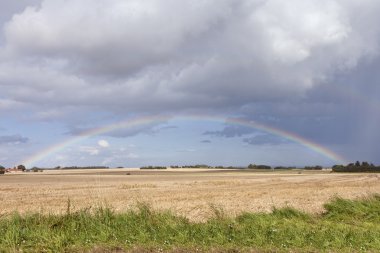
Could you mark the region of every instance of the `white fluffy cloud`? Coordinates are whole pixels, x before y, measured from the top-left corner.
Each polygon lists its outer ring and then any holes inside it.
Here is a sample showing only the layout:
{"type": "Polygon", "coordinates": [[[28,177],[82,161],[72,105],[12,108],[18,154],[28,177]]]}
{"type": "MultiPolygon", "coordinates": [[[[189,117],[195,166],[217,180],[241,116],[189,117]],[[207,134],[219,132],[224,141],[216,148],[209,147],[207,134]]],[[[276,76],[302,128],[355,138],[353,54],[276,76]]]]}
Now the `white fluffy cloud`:
{"type": "Polygon", "coordinates": [[[99,146],[103,148],[108,148],[110,145],[108,141],[104,140],[99,140],[98,143],[99,146]]]}

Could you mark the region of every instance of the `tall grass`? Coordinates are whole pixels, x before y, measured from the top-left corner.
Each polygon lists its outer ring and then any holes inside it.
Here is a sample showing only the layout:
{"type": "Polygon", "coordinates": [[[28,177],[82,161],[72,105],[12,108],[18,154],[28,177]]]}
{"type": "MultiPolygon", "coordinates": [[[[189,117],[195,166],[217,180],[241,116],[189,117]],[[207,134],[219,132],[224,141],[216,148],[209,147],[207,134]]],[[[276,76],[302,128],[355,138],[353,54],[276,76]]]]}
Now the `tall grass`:
{"type": "Polygon", "coordinates": [[[236,249],[240,251],[313,252],[317,251],[334,252],[357,252],[361,251],[374,252],[380,252],[380,195],[375,195],[364,199],[350,200],[335,198],[325,205],[326,212],[320,215],[311,215],[289,207],[274,210],[270,213],[244,213],[235,218],[228,217],[220,208],[212,206],[215,216],[204,223],[194,223],[183,217],[177,216],[165,211],[158,212],[153,210],[149,205],[139,203],[136,209],[127,211],[123,213],[115,213],[109,208],[84,209],[80,211],[72,212],[69,204],[65,215],[51,215],[31,214],[22,216],[16,213],[9,216],[0,218],[0,252],[77,252],[90,251],[94,249],[122,249],[126,251],[133,249],[147,249],[155,251],[168,250],[181,251],[208,251],[212,249],[227,250],[236,249]]]}

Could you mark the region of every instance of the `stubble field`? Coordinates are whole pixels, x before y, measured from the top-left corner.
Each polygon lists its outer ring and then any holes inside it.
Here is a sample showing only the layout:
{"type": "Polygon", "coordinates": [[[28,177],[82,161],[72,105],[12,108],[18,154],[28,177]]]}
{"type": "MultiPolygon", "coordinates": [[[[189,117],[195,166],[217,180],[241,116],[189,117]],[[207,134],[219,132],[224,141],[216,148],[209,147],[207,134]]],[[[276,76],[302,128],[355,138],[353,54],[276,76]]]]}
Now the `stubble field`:
{"type": "Polygon", "coordinates": [[[203,221],[212,216],[214,207],[221,209],[230,216],[235,216],[245,211],[262,212],[271,211],[273,207],[291,206],[309,213],[319,213],[323,211],[323,204],[335,196],[351,199],[380,193],[380,174],[341,174],[325,172],[309,172],[305,171],[277,172],[239,171],[191,169],[156,171],[144,171],[136,169],[112,169],[108,170],[88,170],[46,171],[39,173],[7,174],[0,177],[0,215],[8,214],[14,211],[22,213],[36,212],[62,214],[66,213],[69,204],[71,210],[76,210],[101,206],[109,206],[118,213],[135,207],[137,202],[144,202],[159,210],[169,210],[178,215],[183,215],[194,221],[203,221]]]}

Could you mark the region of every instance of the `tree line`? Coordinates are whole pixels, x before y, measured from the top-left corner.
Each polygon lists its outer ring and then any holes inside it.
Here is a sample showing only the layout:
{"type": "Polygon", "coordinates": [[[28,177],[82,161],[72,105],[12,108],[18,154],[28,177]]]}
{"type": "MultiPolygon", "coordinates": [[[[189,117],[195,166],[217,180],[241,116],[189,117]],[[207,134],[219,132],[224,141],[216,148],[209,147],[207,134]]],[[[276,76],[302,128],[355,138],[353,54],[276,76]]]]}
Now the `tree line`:
{"type": "Polygon", "coordinates": [[[252,169],[267,170],[291,170],[295,169],[312,170],[322,170],[323,168],[323,167],[318,165],[316,166],[307,166],[299,168],[292,166],[277,166],[273,167],[268,165],[263,165],[249,164],[248,167],[248,169],[252,169]]]}
{"type": "Polygon", "coordinates": [[[332,167],[332,171],[337,172],[380,172],[380,166],[375,166],[374,164],[366,162],[362,162],[356,161],[356,163],[351,163],[345,166],[343,165],[335,165],[332,167]]]}
{"type": "Polygon", "coordinates": [[[139,170],[166,170],[167,168],[168,167],[160,166],[144,166],[139,168],[141,169],[139,170]]]}

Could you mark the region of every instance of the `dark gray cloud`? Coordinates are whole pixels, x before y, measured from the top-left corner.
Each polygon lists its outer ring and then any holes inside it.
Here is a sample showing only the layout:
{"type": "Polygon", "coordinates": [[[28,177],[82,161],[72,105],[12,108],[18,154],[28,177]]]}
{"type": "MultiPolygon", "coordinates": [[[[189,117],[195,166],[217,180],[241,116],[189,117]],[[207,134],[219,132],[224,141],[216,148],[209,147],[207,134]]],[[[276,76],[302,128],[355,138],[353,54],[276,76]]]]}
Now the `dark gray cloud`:
{"type": "Polygon", "coordinates": [[[201,143],[203,143],[208,144],[213,142],[210,140],[202,140],[201,143]]]}
{"type": "Polygon", "coordinates": [[[0,136],[0,144],[19,144],[26,143],[30,140],[29,139],[20,135],[8,135],[4,136],[0,136]]]}
{"type": "Polygon", "coordinates": [[[254,101],[281,101],[295,97],[299,98],[325,78],[333,74],[354,68],[362,58],[372,57],[378,50],[379,30],[377,26],[379,5],[371,0],[358,6],[350,2],[309,0],[286,2],[275,0],[205,1],[195,4],[191,1],[178,2],[157,0],[147,3],[132,1],[43,1],[41,5],[28,9],[13,16],[4,29],[6,44],[3,48],[0,68],[3,73],[0,80],[4,96],[13,100],[37,105],[42,102],[50,107],[72,105],[93,108],[100,105],[106,110],[119,113],[137,111],[182,110],[192,108],[236,108],[254,101]],[[365,16],[367,19],[357,20],[358,16],[365,16]]]}

